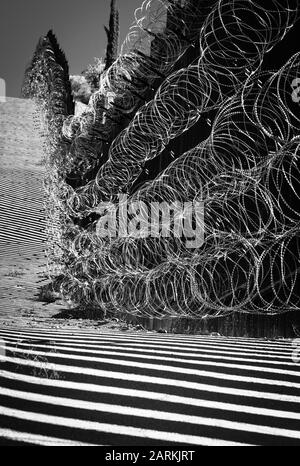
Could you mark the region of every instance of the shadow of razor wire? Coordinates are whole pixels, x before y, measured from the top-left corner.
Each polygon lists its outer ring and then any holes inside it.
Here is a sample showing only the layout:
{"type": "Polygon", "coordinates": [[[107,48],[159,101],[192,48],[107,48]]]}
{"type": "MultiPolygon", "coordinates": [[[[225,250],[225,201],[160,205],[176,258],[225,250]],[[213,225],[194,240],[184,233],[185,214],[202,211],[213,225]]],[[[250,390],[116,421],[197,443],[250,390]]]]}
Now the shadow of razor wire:
{"type": "Polygon", "coordinates": [[[0,339],[0,369],[7,371],[13,374],[15,373],[51,379],[62,379],[63,377],[54,369],[53,362],[50,358],[55,356],[56,351],[54,347],[43,348],[43,352],[49,352],[49,359],[47,356],[35,354],[36,348],[39,344],[47,345],[47,344],[52,346],[56,343],[52,340],[19,340],[13,343],[0,339]]]}

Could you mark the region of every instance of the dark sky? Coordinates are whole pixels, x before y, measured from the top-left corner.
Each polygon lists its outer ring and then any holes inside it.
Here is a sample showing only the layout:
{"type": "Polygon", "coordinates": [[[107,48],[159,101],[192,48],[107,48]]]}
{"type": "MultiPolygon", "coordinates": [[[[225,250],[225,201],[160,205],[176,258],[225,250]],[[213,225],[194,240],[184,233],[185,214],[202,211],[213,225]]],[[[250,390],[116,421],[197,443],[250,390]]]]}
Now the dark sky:
{"type": "MultiPolygon", "coordinates": [[[[6,93],[8,97],[19,97],[21,85],[26,64],[30,61],[34,50],[40,36],[46,34],[51,27],[57,36],[60,44],[69,61],[71,74],[79,74],[88,64],[92,62],[94,57],[105,57],[106,37],[103,25],[108,25],[110,6],[110,0],[0,0],[0,77],[5,79],[7,88],[6,93]]],[[[134,18],[134,10],[141,5],[142,0],[117,0],[120,17],[120,37],[122,43],[134,18]]]]}

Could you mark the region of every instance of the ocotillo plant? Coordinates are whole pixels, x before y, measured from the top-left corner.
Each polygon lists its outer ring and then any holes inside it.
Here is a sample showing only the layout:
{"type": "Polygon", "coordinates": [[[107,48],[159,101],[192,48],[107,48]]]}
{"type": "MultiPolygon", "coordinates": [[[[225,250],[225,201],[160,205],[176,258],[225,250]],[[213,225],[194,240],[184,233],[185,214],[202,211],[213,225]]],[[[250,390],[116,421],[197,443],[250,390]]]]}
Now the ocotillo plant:
{"type": "Polygon", "coordinates": [[[105,69],[108,69],[116,59],[118,54],[119,36],[119,13],[116,7],[116,0],[111,0],[111,7],[109,24],[109,28],[105,27],[108,42],[107,46],[105,64],[105,69]]]}

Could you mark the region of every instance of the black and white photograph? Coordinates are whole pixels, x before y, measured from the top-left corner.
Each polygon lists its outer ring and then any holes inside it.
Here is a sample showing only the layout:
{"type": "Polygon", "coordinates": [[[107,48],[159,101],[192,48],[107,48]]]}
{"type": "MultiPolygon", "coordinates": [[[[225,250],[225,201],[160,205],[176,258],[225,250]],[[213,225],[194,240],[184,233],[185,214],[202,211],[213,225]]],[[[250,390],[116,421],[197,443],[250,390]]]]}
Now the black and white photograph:
{"type": "Polygon", "coordinates": [[[101,464],[201,464],[200,447],[300,446],[300,218],[300,1],[294,0],[0,0],[0,446],[13,447],[97,446],[101,464]]]}

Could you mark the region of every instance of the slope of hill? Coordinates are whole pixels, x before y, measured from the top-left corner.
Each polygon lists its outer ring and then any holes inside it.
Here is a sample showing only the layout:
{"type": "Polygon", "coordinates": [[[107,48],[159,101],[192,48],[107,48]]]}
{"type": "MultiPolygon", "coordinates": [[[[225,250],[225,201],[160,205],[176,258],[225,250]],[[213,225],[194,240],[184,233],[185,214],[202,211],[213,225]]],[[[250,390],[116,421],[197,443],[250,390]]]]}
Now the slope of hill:
{"type": "Polygon", "coordinates": [[[0,161],[2,176],[2,182],[0,188],[1,203],[0,208],[0,253],[2,257],[9,255],[10,258],[35,252],[42,253],[42,244],[43,234],[40,230],[43,226],[43,215],[42,211],[43,201],[42,181],[43,177],[43,167],[41,163],[43,152],[42,139],[39,135],[35,122],[34,102],[9,97],[5,102],[0,103],[0,161]]]}
{"type": "Polygon", "coordinates": [[[43,151],[42,139],[39,134],[35,118],[35,111],[33,102],[15,98],[7,98],[5,102],[0,102],[0,161],[2,180],[0,187],[0,253],[1,261],[0,268],[1,292],[0,305],[2,317],[6,314],[11,315],[14,311],[23,307],[25,299],[32,299],[38,278],[37,271],[42,270],[41,265],[46,264],[43,252],[44,227],[43,210],[43,167],[42,163],[43,151]]]}
{"type": "MultiPolygon", "coordinates": [[[[40,136],[39,122],[33,101],[7,97],[5,102],[0,102],[0,170],[1,174],[0,195],[0,327],[7,327],[18,322],[22,326],[46,325],[52,327],[70,325],[89,327],[94,327],[95,323],[88,319],[84,322],[75,318],[71,320],[67,320],[69,310],[63,311],[61,302],[51,303],[45,303],[38,301],[37,296],[40,285],[45,284],[46,268],[45,245],[43,199],[44,195],[43,188],[44,168],[43,161],[43,141],[40,136]],[[60,315],[61,312],[62,318],[52,319],[53,315],[60,315]]],[[[110,327],[108,323],[105,328],[110,327]]]]}

